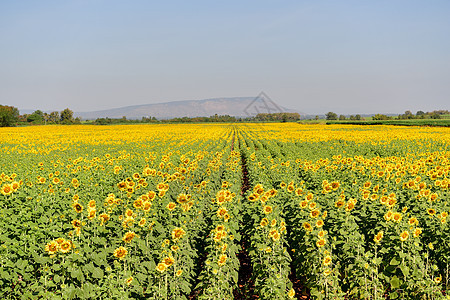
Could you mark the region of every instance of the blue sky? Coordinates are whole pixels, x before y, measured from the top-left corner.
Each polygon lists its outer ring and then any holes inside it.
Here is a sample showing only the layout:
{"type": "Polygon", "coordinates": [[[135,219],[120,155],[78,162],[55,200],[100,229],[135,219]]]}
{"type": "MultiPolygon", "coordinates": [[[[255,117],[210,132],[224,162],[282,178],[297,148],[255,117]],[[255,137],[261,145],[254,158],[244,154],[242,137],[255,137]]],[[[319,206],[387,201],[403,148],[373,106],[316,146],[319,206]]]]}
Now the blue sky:
{"type": "Polygon", "coordinates": [[[380,113],[443,109],[450,109],[450,1],[312,1],[142,1],[92,0],[88,1],[4,1],[0,2],[0,104],[13,105],[22,109],[60,110],[68,107],[75,111],[90,111],[124,106],[172,101],[225,97],[254,96],[263,91],[280,105],[313,114],[331,111],[338,113],[380,113]]]}

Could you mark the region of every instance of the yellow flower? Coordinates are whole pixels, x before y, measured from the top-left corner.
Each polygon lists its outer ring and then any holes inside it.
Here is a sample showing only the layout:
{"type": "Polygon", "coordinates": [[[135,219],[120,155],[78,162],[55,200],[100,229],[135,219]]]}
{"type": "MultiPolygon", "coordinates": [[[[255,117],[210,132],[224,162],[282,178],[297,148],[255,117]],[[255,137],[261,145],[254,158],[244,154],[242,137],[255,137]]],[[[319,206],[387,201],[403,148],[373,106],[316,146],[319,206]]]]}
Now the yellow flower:
{"type": "Polygon", "coordinates": [[[409,232],[407,231],[403,231],[400,235],[400,239],[402,242],[407,240],[409,236],[409,232]]]}
{"type": "Polygon", "coordinates": [[[115,257],[121,260],[123,260],[127,254],[128,252],[126,248],[122,246],[118,247],[120,248],[115,249],[114,253],[113,254],[115,257]]]}
{"type": "Polygon", "coordinates": [[[59,249],[59,245],[56,241],[52,241],[48,243],[47,243],[45,247],[45,251],[48,252],[49,255],[55,254],[58,250],[59,249]]]}
{"type": "Polygon", "coordinates": [[[402,214],[397,212],[395,212],[394,214],[393,212],[392,219],[393,221],[397,223],[399,223],[402,219],[402,214]]]}
{"type": "Polygon", "coordinates": [[[324,224],[324,221],[321,219],[320,219],[316,221],[316,226],[317,228],[321,228],[324,224]]]}
{"type": "Polygon", "coordinates": [[[306,222],[303,223],[303,228],[307,231],[311,231],[312,229],[312,227],[310,223],[306,222]]]}
{"type": "Polygon", "coordinates": [[[168,256],[163,259],[163,263],[168,267],[172,266],[175,261],[175,260],[172,256],[168,256]]]}
{"type": "Polygon", "coordinates": [[[326,255],[323,260],[323,265],[325,266],[329,266],[331,264],[332,260],[332,259],[330,255],[326,255]]]}
{"type": "Polygon", "coordinates": [[[408,224],[411,226],[415,225],[419,225],[417,224],[419,223],[417,218],[416,217],[412,217],[408,220],[408,224]]]}
{"type": "Polygon", "coordinates": [[[325,247],[326,241],[325,239],[320,239],[316,242],[316,246],[319,248],[323,247],[324,245],[325,247]]]}
{"type": "Polygon", "coordinates": [[[293,288],[291,288],[288,293],[288,295],[289,299],[293,299],[295,295],[295,292],[293,288]]]}
{"type": "Polygon", "coordinates": [[[221,254],[219,257],[218,264],[219,266],[223,266],[225,263],[227,259],[227,255],[225,254],[221,254]]]}
{"type": "Polygon", "coordinates": [[[131,275],[130,277],[126,279],[126,283],[128,286],[132,283],[133,279],[133,278],[131,275]]]}
{"type": "Polygon", "coordinates": [[[420,228],[416,228],[413,233],[413,237],[420,237],[418,236],[422,233],[422,229],[420,228]]]}
{"type": "Polygon", "coordinates": [[[134,232],[129,232],[131,231],[127,232],[124,236],[122,240],[126,243],[130,243],[136,235],[134,232]]]}
{"type": "Polygon", "coordinates": [[[385,232],[381,231],[377,233],[374,238],[375,243],[379,243],[382,239],[384,235],[384,233],[385,232]]]}
{"type": "Polygon", "coordinates": [[[314,211],[313,209],[310,213],[310,217],[312,218],[316,218],[319,217],[320,213],[320,210],[316,209],[314,211]]]}
{"type": "Polygon", "coordinates": [[[69,241],[65,241],[67,240],[63,241],[60,245],[60,250],[62,253],[66,253],[70,251],[72,246],[72,243],[69,241]]]}
{"type": "Polygon", "coordinates": [[[263,218],[260,223],[260,226],[264,227],[268,225],[268,219],[267,218],[263,218]]]}
{"type": "Polygon", "coordinates": [[[182,228],[176,227],[176,228],[172,230],[172,239],[175,241],[177,241],[182,238],[185,234],[186,233],[182,228]]]}
{"type": "Polygon", "coordinates": [[[76,203],[72,203],[74,204],[72,205],[74,209],[77,213],[81,213],[83,210],[83,206],[77,202],[74,202],[76,203]]]}
{"type": "Polygon", "coordinates": [[[265,205],[263,210],[265,214],[269,214],[272,213],[273,209],[271,206],[267,205],[265,205]]]}
{"type": "Polygon", "coordinates": [[[157,270],[161,273],[163,273],[166,269],[167,268],[165,264],[164,263],[160,263],[156,266],[156,270],[157,270]]]}
{"type": "Polygon", "coordinates": [[[169,202],[167,206],[166,207],[169,211],[173,211],[175,209],[176,205],[174,202],[169,202]]]}

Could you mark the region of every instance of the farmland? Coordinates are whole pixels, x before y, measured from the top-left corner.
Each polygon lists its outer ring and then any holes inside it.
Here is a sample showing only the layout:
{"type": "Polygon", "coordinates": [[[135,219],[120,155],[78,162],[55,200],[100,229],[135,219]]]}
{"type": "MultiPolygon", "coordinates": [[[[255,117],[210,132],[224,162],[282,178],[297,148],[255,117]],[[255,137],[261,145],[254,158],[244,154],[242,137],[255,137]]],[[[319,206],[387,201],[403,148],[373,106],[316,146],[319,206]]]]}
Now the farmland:
{"type": "Polygon", "coordinates": [[[40,126],[24,128],[0,128],[0,295],[6,299],[66,299],[85,298],[118,299],[247,299],[301,299],[306,295],[313,299],[444,299],[450,283],[450,233],[447,221],[449,211],[450,129],[443,127],[271,124],[242,124],[77,126],[40,126]]]}

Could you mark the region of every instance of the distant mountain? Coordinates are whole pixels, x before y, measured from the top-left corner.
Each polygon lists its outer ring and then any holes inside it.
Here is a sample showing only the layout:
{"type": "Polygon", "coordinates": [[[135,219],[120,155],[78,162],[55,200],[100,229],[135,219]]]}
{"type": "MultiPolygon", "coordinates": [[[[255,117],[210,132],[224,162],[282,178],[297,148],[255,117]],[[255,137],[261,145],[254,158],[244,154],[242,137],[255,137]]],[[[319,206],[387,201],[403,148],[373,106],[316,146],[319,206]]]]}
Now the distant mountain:
{"type": "Polygon", "coordinates": [[[266,96],[264,95],[258,98],[250,97],[220,98],[201,100],[194,100],[178,101],[162,103],[121,107],[112,109],[88,112],[75,112],[74,117],[80,117],[85,120],[91,120],[99,118],[121,118],[124,116],[128,119],[140,119],[143,117],[155,117],[158,119],[167,119],[179,117],[207,117],[215,115],[227,115],[239,117],[243,117],[254,116],[258,113],[295,112],[303,116],[303,113],[277,105],[266,96]]]}

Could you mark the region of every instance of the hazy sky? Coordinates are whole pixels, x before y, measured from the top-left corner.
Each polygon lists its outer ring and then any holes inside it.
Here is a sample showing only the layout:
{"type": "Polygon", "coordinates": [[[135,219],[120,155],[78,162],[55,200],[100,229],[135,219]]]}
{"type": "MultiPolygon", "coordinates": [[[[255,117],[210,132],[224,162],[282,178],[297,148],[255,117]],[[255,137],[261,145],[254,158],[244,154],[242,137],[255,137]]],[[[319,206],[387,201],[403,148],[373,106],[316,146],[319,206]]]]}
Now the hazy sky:
{"type": "Polygon", "coordinates": [[[256,96],[263,90],[276,104],[313,114],[331,111],[338,113],[368,113],[450,109],[450,1],[397,0],[309,1],[258,0],[252,1],[125,1],[106,0],[72,1],[21,1],[0,1],[0,103],[25,109],[60,110],[68,107],[75,111],[87,111],[150,103],[223,97],[256,96]]]}

